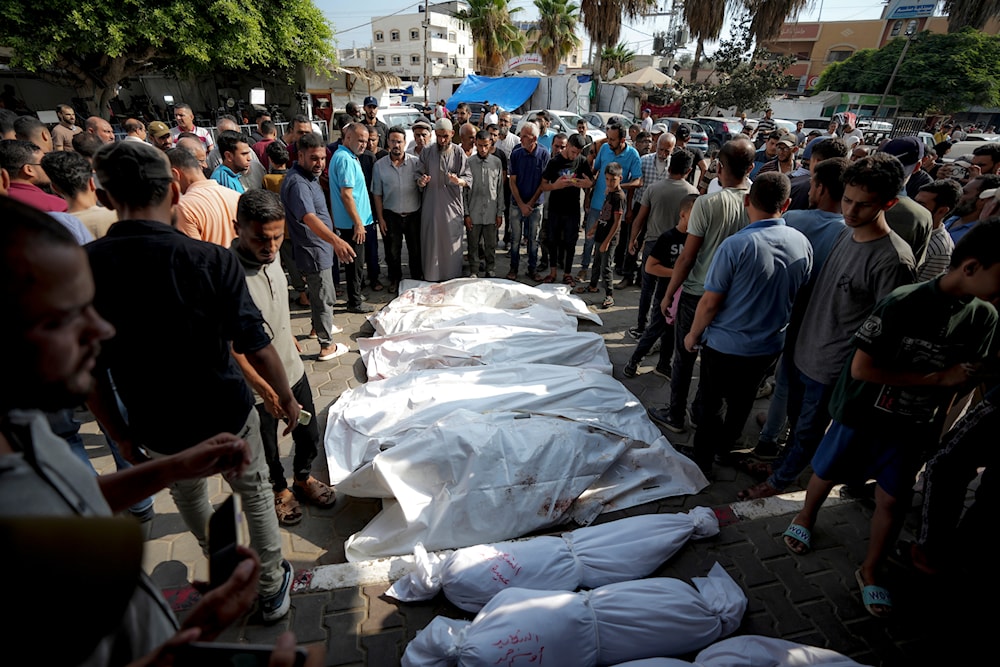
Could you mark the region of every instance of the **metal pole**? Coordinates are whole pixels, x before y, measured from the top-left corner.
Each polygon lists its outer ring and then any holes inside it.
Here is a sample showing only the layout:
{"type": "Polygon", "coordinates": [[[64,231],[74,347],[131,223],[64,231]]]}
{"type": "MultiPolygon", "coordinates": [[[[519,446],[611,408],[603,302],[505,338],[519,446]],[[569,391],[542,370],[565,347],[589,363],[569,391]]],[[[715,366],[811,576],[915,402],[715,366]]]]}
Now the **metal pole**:
{"type": "Polygon", "coordinates": [[[906,41],[891,75],[888,83],[880,99],[880,102],[871,118],[877,119],[881,110],[884,105],[885,99],[889,92],[893,84],[895,78],[911,42],[911,35],[907,34],[906,37],[906,41]]]}
{"type": "Polygon", "coordinates": [[[428,104],[428,91],[429,87],[428,72],[428,45],[429,23],[428,6],[429,0],[424,0],[424,18],[423,25],[424,29],[423,52],[423,76],[424,98],[424,102],[425,108],[428,104]]]}

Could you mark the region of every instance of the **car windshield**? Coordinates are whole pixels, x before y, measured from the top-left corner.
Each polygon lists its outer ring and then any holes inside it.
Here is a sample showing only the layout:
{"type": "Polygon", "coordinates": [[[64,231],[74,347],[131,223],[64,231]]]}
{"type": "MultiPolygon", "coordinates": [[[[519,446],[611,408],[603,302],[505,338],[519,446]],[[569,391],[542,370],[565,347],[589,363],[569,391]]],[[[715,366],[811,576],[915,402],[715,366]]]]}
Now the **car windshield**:
{"type": "Polygon", "coordinates": [[[401,126],[405,129],[410,129],[415,122],[427,119],[419,111],[402,111],[398,112],[388,113],[384,114],[383,121],[387,125],[391,127],[396,125],[401,126]]]}

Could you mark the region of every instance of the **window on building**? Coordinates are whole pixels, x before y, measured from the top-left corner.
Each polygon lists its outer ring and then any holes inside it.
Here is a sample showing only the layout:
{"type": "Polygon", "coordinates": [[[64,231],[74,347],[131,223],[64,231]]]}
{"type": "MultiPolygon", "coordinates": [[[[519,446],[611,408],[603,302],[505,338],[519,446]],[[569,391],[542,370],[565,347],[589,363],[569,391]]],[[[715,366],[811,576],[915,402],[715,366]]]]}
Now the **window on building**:
{"type": "Polygon", "coordinates": [[[376,31],[374,34],[374,39],[376,42],[380,42],[384,41],[384,33],[381,31],[376,31]]]}
{"type": "Polygon", "coordinates": [[[453,57],[451,57],[450,56],[449,61],[452,66],[457,66],[457,58],[453,57]]]}
{"type": "Polygon", "coordinates": [[[386,62],[385,56],[377,56],[376,59],[376,65],[381,66],[385,66],[386,62]]]}
{"type": "Polygon", "coordinates": [[[444,58],[440,57],[439,56],[436,60],[437,63],[443,65],[445,61],[444,62],[444,58]]]}
{"type": "Polygon", "coordinates": [[[578,63],[578,59],[577,55],[573,54],[575,55],[571,55],[571,64],[573,65],[577,65],[578,63]]]}
{"type": "Polygon", "coordinates": [[[843,61],[849,58],[853,54],[853,50],[832,50],[828,52],[825,62],[830,63],[843,61]]]}
{"type": "Polygon", "coordinates": [[[902,28],[903,23],[902,20],[896,20],[893,24],[890,35],[892,37],[898,36],[902,28]]]}
{"type": "Polygon", "coordinates": [[[392,64],[395,65],[400,65],[401,63],[401,57],[397,55],[393,55],[395,56],[392,56],[392,64]]]}
{"type": "Polygon", "coordinates": [[[410,28],[410,40],[417,40],[420,38],[420,34],[419,29],[414,28],[410,28]]]}
{"type": "Polygon", "coordinates": [[[390,40],[393,41],[399,41],[400,37],[400,32],[397,30],[392,30],[390,33],[390,40]]]}
{"type": "Polygon", "coordinates": [[[463,45],[459,45],[459,53],[460,55],[464,55],[465,53],[465,46],[463,45]]]}
{"type": "Polygon", "coordinates": [[[449,32],[448,35],[448,40],[451,42],[456,42],[457,40],[457,36],[455,32],[449,32]]]}
{"type": "Polygon", "coordinates": [[[411,55],[410,60],[411,64],[416,65],[420,64],[422,58],[418,55],[411,55]]]}

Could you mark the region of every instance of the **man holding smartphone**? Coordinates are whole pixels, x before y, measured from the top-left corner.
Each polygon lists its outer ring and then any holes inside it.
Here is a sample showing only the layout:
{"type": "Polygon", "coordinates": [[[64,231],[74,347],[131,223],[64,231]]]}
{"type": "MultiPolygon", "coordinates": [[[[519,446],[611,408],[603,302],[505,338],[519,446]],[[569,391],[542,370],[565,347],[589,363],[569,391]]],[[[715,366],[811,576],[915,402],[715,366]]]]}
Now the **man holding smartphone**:
{"type": "MultiPolygon", "coordinates": [[[[243,354],[278,396],[276,410],[290,422],[286,434],[297,421],[300,409],[258,310],[249,296],[242,268],[229,250],[185,236],[170,225],[180,192],[164,153],[138,142],[121,142],[103,147],[94,157],[94,168],[101,185],[98,195],[104,205],[118,212],[119,220],[107,236],[87,246],[96,287],[94,305],[118,331],[99,357],[98,386],[88,405],[125,455],[139,462],[142,448],[154,459],[183,451],[194,444],[220,432],[235,433],[250,445],[250,465],[226,479],[243,500],[253,549],[261,558],[260,598],[263,621],[275,622],[289,613],[292,567],[281,555],[281,537],[269,485],[258,416],[251,393],[229,349],[243,354]],[[126,423],[117,412],[107,370],[129,415],[126,423]]],[[[204,551],[207,547],[206,525],[213,512],[204,478],[174,481],[169,487],[177,509],[204,551]]]]}
{"type": "MultiPolygon", "coordinates": [[[[268,190],[252,190],[243,195],[239,201],[235,226],[237,236],[231,249],[245,271],[247,288],[255,304],[261,311],[286,375],[292,383],[292,393],[303,409],[302,415],[315,413],[312,394],[297,342],[292,333],[285,275],[280,263],[275,263],[284,236],[285,212],[279,197],[268,190]]],[[[297,525],[303,518],[297,497],[321,508],[332,507],[336,498],[334,490],[311,475],[311,469],[319,450],[319,431],[314,419],[300,420],[292,432],[295,447],[293,462],[294,487],[289,489],[279,455],[277,433],[282,412],[279,395],[255,369],[246,356],[233,350],[232,354],[259,399],[256,406],[261,422],[261,435],[275,498],[275,511],[280,524],[286,526],[297,525]]],[[[336,343],[343,353],[348,350],[344,344],[336,343]]]]}

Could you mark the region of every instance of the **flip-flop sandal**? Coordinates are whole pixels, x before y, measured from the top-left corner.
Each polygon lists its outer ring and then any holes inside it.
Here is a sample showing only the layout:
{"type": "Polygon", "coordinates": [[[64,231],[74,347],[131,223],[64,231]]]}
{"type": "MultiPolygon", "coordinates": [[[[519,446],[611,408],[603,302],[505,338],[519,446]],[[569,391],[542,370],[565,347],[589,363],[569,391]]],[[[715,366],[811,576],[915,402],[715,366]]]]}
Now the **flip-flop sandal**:
{"type": "Polygon", "coordinates": [[[511,272],[506,275],[506,279],[508,280],[512,280],[512,281],[517,279],[517,275],[515,272],[511,272]]]}
{"type": "Polygon", "coordinates": [[[886,618],[892,615],[892,600],[889,591],[883,587],[875,585],[865,585],[860,568],[855,571],[855,577],[862,594],[862,600],[867,612],[877,618],[886,618]],[[875,610],[876,606],[884,607],[884,610],[875,610]]]}
{"type": "Polygon", "coordinates": [[[371,289],[376,292],[385,290],[385,286],[378,282],[374,282],[376,283],[373,283],[371,289]]]}
{"type": "Polygon", "coordinates": [[[804,555],[810,551],[811,547],[811,533],[810,529],[800,525],[792,523],[784,532],[782,536],[785,545],[792,554],[797,556],[804,555]],[[802,546],[802,550],[796,550],[786,537],[798,541],[802,546]]]}
{"type": "Polygon", "coordinates": [[[297,525],[303,520],[303,513],[300,505],[294,493],[290,493],[284,499],[280,499],[276,493],[275,498],[275,509],[279,525],[288,527],[297,525]]]}
{"type": "Polygon", "coordinates": [[[611,297],[606,297],[602,303],[600,308],[605,309],[610,308],[614,306],[614,299],[611,297]]]}
{"type": "Polygon", "coordinates": [[[556,278],[557,277],[550,275],[552,274],[549,274],[545,276],[539,281],[542,283],[547,284],[555,282],[556,278]]]}
{"type": "Polygon", "coordinates": [[[314,478],[315,477],[311,477],[304,482],[296,481],[293,485],[293,492],[307,502],[320,508],[328,508],[333,506],[336,501],[336,494],[333,488],[314,478]]]}
{"type": "Polygon", "coordinates": [[[736,465],[737,469],[757,479],[766,480],[773,472],[773,464],[757,460],[751,457],[740,460],[736,465]]]}
{"type": "Polygon", "coordinates": [[[576,285],[576,281],[572,275],[566,274],[563,279],[563,283],[572,287],[576,285]]]}
{"type": "Polygon", "coordinates": [[[778,495],[782,492],[765,481],[756,485],[740,491],[737,495],[738,500],[748,500],[766,498],[778,495]]]}

